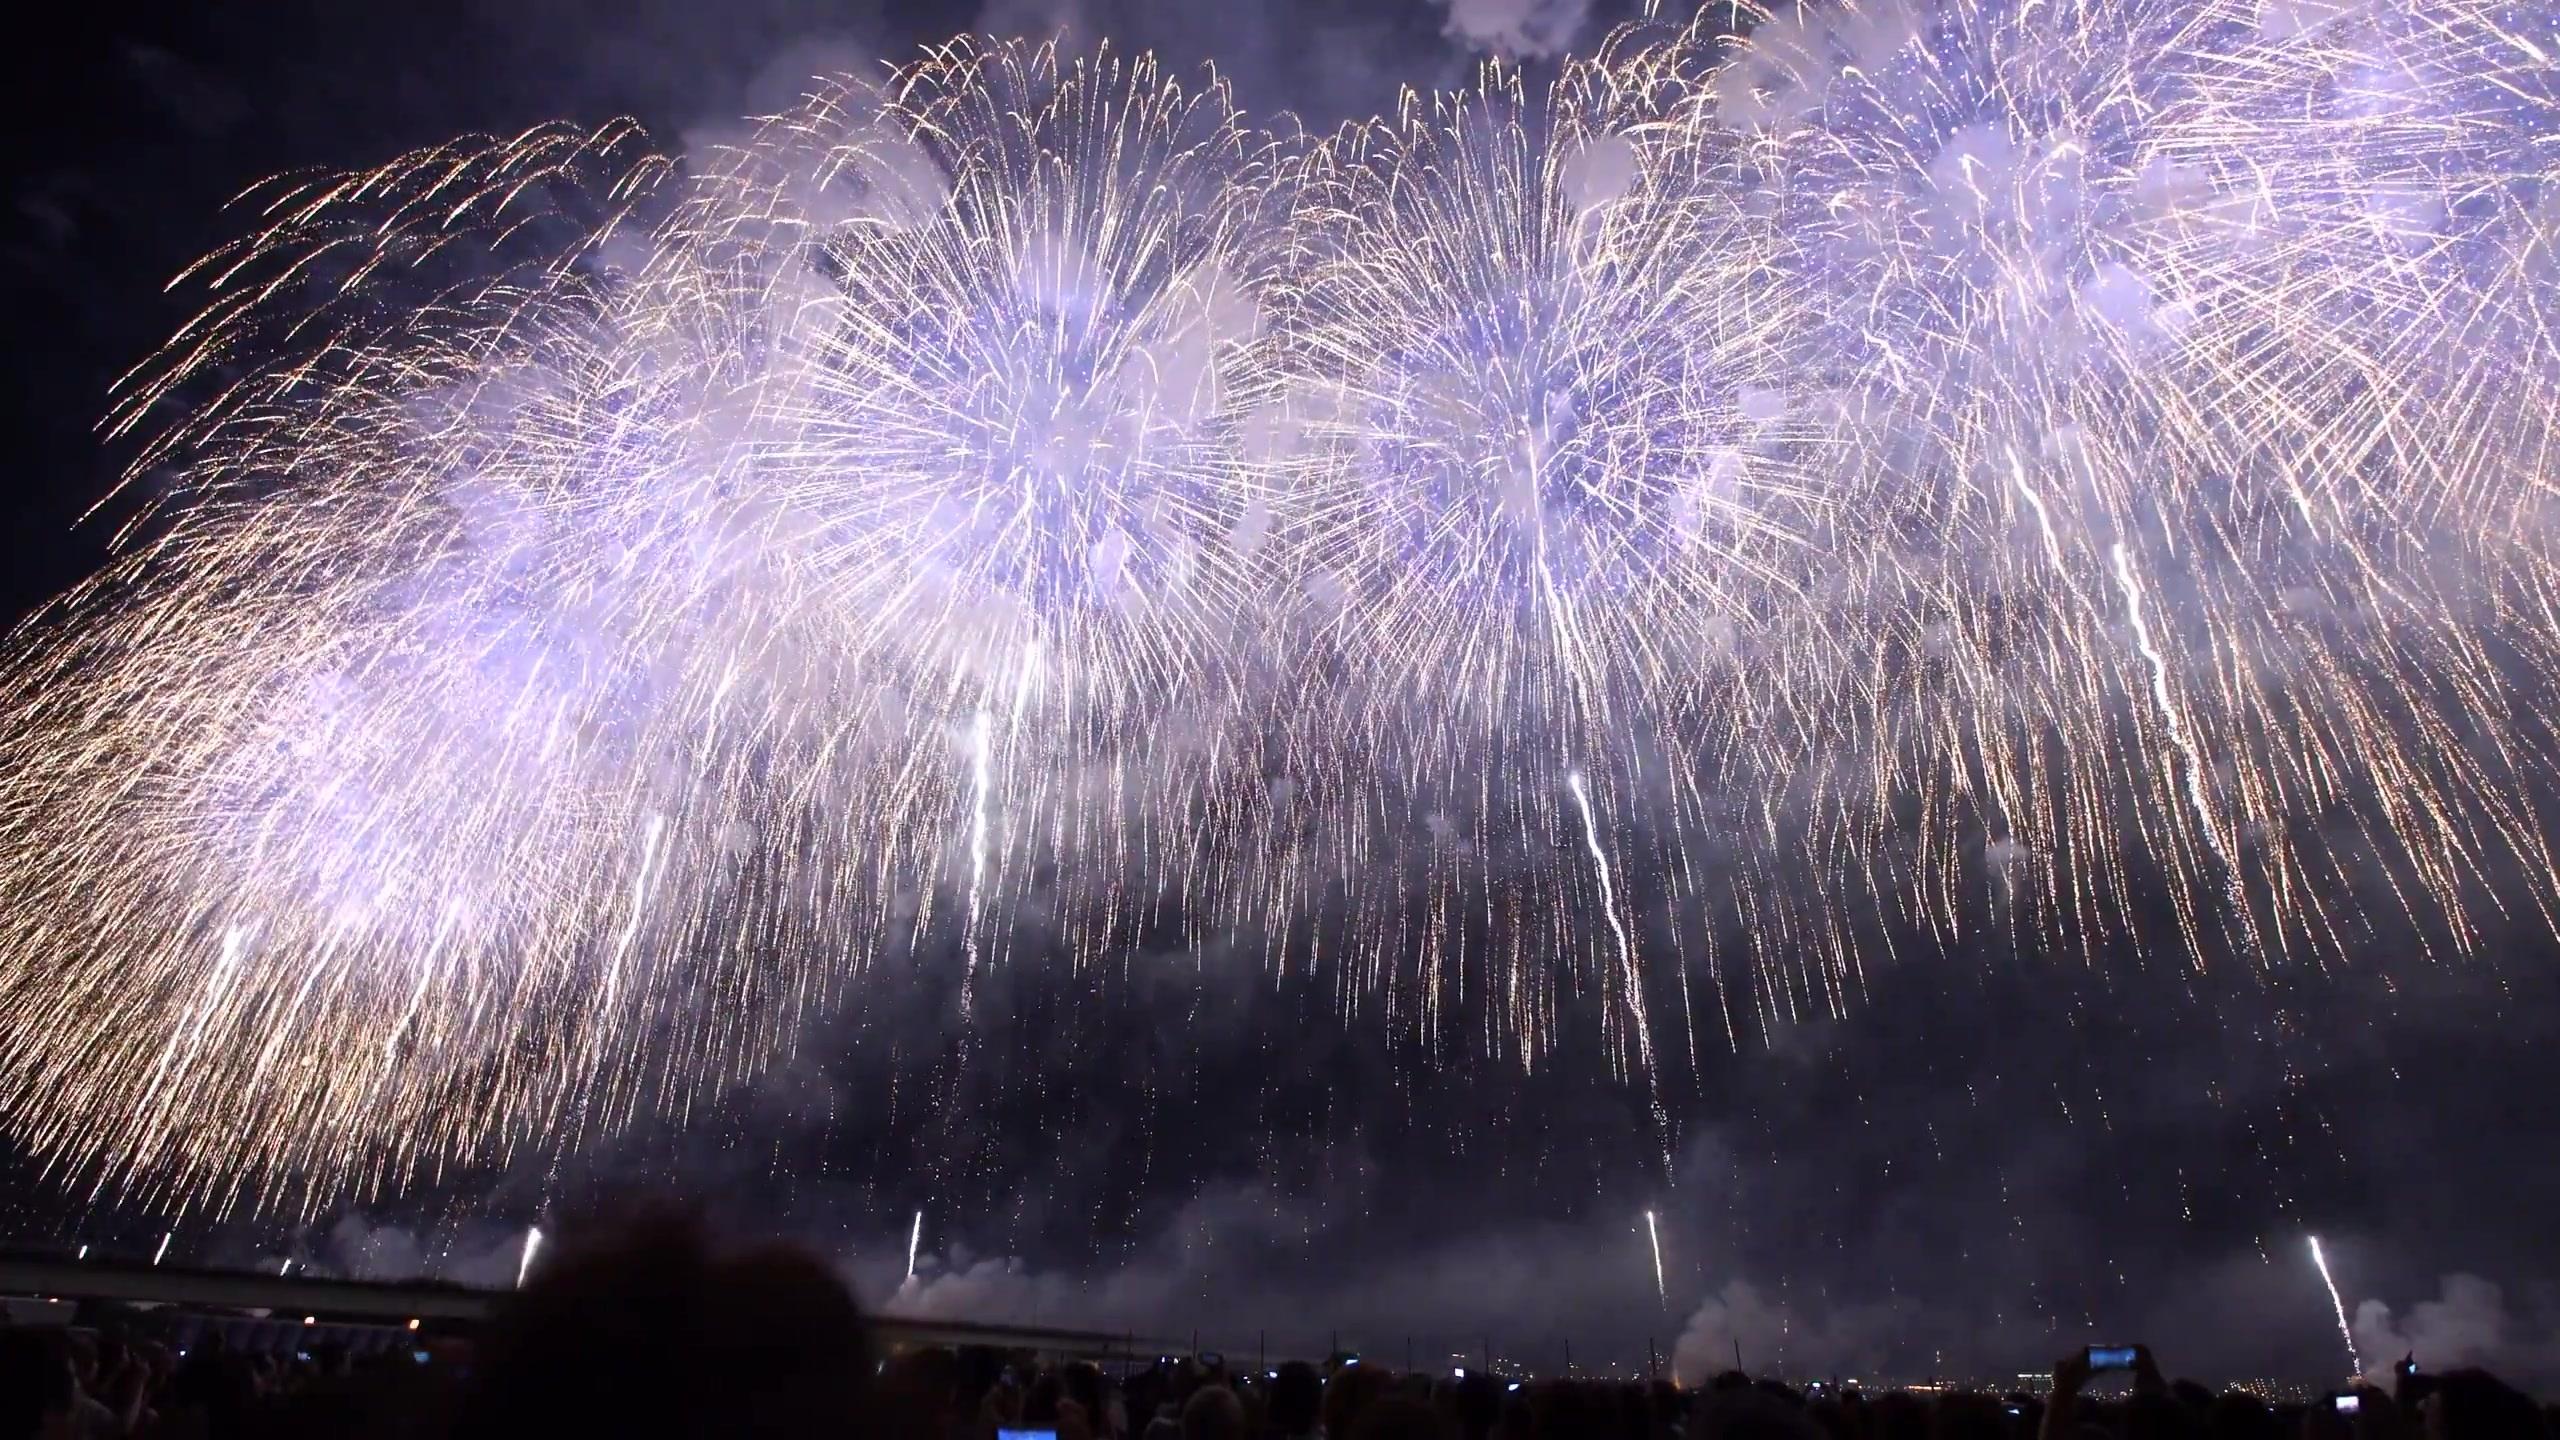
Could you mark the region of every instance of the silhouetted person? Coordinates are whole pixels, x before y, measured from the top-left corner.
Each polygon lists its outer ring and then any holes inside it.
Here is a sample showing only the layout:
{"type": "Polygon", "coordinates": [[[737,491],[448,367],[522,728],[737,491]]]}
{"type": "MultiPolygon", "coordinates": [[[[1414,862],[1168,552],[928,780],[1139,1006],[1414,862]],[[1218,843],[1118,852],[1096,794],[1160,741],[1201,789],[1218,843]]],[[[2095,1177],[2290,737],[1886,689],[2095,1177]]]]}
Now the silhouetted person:
{"type": "Polygon", "coordinates": [[[656,1218],[588,1243],[572,1240],[497,1315],[479,1350],[458,1431],[473,1437],[664,1434],[805,1436],[868,1433],[864,1405],[871,1368],[860,1314],[846,1285],[817,1259],[783,1246],[716,1255],[696,1221],[656,1218]]]}
{"type": "Polygon", "coordinates": [[[1243,1407],[1234,1392],[1222,1385],[1204,1385],[1193,1393],[1182,1407],[1180,1433],[1183,1440],[1246,1440],[1246,1425],[1243,1407]]]}
{"type": "Polygon", "coordinates": [[[2008,1440],[2009,1431],[2008,1418],[2001,1402],[1988,1395],[1973,1392],[1944,1395],[1935,1407],[1931,1427],[1932,1440],[2008,1440]]]}
{"type": "Polygon", "coordinates": [[[947,1348],[931,1347],[905,1352],[889,1362],[872,1391],[880,1434],[944,1437],[964,1410],[958,1397],[961,1380],[958,1356],[947,1348]]]}
{"type": "Polygon", "coordinates": [[[1304,1362],[1292,1361],[1281,1366],[1271,1383],[1269,1409],[1271,1427],[1280,1440],[1309,1440],[1317,1434],[1324,1387],[1315,1369],[1304,1362]]]}
{"type": "Polygon", "coordinates": [[[77,1391],[69,1356],[50,1336],[22,1330],[0,1330],[0,1440],[73,1440],[76,1422],[74,1408],[77,1391]]]}
{"type": "Polygon", "coordinates": [[[1443,1432],[1438,1418],[1428,1401],[1411,1395],[1396,1394],[1383,1397],[1365,1407],[1359,1420],[1347,1440],[1443,1440],[1443,1432]]]}
{"type": "MultiPolygon", "coordinates": [[[[2084,1420],[2092,1418],[2080,1395],[2094,1376],[2086,1348],[2071,1352],[2055,1363],[2051,1393],[2039,1427],[2042,1440],[2072,1440],[2084,1420]]],[[[2134,1349],[2133,1384],[2135,1398],[2152,1397],[2171,1412],[2176,1409],[2167,1382],[2147,1346],[2135,1345],[2134,1349]]],[[[2138,1422],[2156,1429],[2176,1425],[2176,1418],[2157,1409],[2141,1414],[2138,1422]]]]}
{"type": "Polygon", "coordinates": [[[2424,1440],[2546,1440],[2541,1413],[2532,1401],[2485,1371],[2473,1368],[2454,1371],[2435,1377],[2425,1405],[2424,1440]]]}
{"type": "Polygon", "coordinates": [[[2138,1390],[2126,1400],[2121,1431],[2125,1440],[2205,1440],[2201,1420],[2163,1388],[2138,1390]]]}
{"type": "Polygon", "coordinates": [[[2283,1440],[2282,1428],[2265,1402],[2255,1395],[2234,1391],[2211,1399],[2207,1409],[2207,1431],[2212,1440],[2283,1440]]]}
{"type": "Polygon", "coordinates": [[[1928,1440],[1931,1427],[1931,1417],[1926,1407],[1913,1395],[1899,1391],[1892,1391],[1874,1398],[1867,1408],[1871,1440],[1928,1440]]]}
{"type": "Polygon", "coordinates": [[[1322,1409],[1324,1430],[1328,1440],[1343,1440],[1354,1432],[1365,1409],[1377,1401],[1386,1390],[1387,1376],[1374,1367],[1360,1364],[1346,1364],[1336,1370],[1327,1386],[1322,1409]]]}
{"type": "Polygon", "coordinates": [[[161,1407],[162,1426],[157,1433],[217,1440],[250,1433],[259,1397],[259,1376],[252,1361],[228,1350],[216,1336],[179,1364],[171,1377],[165,1403],[161,1407]]]}
{"type": "Polygon", "coordinates": [[[1098,1367],[1088,1362],[1077,1362],[1066,1366],[1061,1377],[1066,1398],[1082,1410],[1088,1424],[1097,1435],[1108,1432],[1110,1422],[1109,1403],[1102,1374],[1098,1367]]]}
{"type": "MultiPolygon", "coordinates": [[[[1750,1385],[1716,1390],[1695,1398],[1695,1407],[1686,1433],[1695,1440],[1823,1440],[1824,1434],[1804,1409],[1750,1385]]],[[[1918,1421],[1925,1428],[1925,1416],[1918,1421]]]]}
{"type": "Polygon", "coordinates": [[[1480,1372],[1472,1372],[1458,1380],[1454,1387],[1452,1408],[1458,1440],[1487,1440],[1500,1413],[1502,1393],[1493,1376],[1480,1372]]]}

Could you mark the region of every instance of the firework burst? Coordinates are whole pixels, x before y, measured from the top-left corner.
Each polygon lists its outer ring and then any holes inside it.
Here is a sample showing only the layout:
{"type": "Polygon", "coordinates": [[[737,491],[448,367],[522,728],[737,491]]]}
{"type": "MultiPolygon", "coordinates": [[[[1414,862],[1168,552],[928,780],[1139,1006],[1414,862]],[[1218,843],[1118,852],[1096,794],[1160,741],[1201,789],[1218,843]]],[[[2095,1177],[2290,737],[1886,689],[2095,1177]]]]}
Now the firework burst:
{"type": "MultiPolygon", "coordinates": [[[[1951,935],[1992,884],[1999,912],[2068,950],[2171,916],[2175,945],[2196,960],[2307,954],[2334,961],[2405,926],[2465,946],[2491,870],[2540,868],[2543,828],[2527,811],[2550,743],[2516,690],[2548,672],[2541,627],[2482,623],[2542,571],[2472,507],[2488,464],[2513,504],[2523,458],[2547,445],[2516,393],[2541,393],[2549,349],[2509,323],[2506,390],[2484,384],[2479,357],[2444,348],[2491,299],[2437,251],[2514,250],[2465,224],[2422,236],[2411,229],[2469,184],[2509,187],[2527,45],[2476,89],[2450,78],[2497,47],[2487,11],[2413,24],[2405,7],[2350,7],[2373,23],[2362,38],[2284,31],[2250,6],[1946,4],[1802,8],[1766,16],[1719,76],[1693,133],[1741,137],[1762,194],[1831,308],[1802,368],[1827,383],[1841,465],[1885,475],[1871,549],[1836,549],[1838,605],[1800,607],[1794,655],[1839,677],[1774,689],[1822,698],[1815,750],[1762,763],[1793,789],[1817,853],[1816,870],[1919,903],[1951,935]],[[2339,46],[2411,82],[2374,107],[2339,85],[2339,46]],[[1823,753],[1865,757],[1847,783],[1823,753]]],[[[2501,313],[2546,308],[2502,276],[2501,313]]],[[[2487,233],[2511,230],[2500,204],[2479,212],[2487,233]]]]}
{"type": "Polygon", "coordinates": [[[2548,918],[2554,369],[2553,22],[2473,2],[1944,3],[1806,8],[1624,32],[1538,87],[1510,68],[1311,143],[1250,130],[1215,77],[1186,88],[1141,59],[959,41],[875,80],[830,80],[721,151],[672,165],[623,126],[454,143],[357,175],[286,178],[247,197],[251,233],[192,272],[203,313],[126,383],[112,420],[156,496],[109,568],[19,635],[0,742],[0,1116],[67,1173],[233,1203],[319,1202],[684,1113],[767,1063],[901,951],[977,978],[1023,952],[1091,967],[1173,927],[1193,951],[1333,968],[1346,1010],[1380,997],[1398,1019],[1531,1066],[1590,1025],[1663,1116],[1671,1053],[1855,1003],[1878,922],[2083,955],[2130,931],[2197,962],[2342,963],[2390,936],[2463,955],[2493,909],[2548,918]]]}
{"type": "Polygon", "coordinates": [[[1361,898],[1427,1004],[1473,986],[1502,997],[1529,1052],[1552,1042],[1560,957],[1570,990],[1598,989],[1606,1030],[1629,1064],[1654,1070],[1642,936],[1609,868],[1622,837],[1643,846],[1641,867],[1659,868],[1654,826],[1624,808],[1667,783],[1686,693],[1734,656],[1736,631],[1802,588],[1811,542],[1840,504],[1803,474],[1798,453],[1813,438],[1787,403],[1786,336],[1806,315],[1803,287],[1774,264],[1776,237],[1744,207],[1731,158],[1695,142],[1673,119],[1697,78],[1630,35],[1533,96],[1517,71],[1491,66],[1471,91],[1407,100],[1393,120],[1351,127],[1312,149],[1292,178],[1294,264],[1274,296],[1286,409],[1298,422],[1292,568],[1308,633],[1301,712],[1329,717],[1308,736],[1325,754],[1309,784],[1314,850],[1374,857],[1411,880],[1361,898]],[[1492,908],[1519,920],[1472,957],[1461,952],[1468,911],[1492,908]]]}

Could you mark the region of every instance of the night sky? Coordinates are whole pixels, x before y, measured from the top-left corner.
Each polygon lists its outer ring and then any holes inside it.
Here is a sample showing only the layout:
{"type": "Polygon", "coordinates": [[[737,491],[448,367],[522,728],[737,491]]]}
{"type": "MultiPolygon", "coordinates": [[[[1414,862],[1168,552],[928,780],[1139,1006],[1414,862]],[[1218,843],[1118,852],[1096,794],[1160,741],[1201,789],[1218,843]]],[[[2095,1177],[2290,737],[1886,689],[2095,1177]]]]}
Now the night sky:
{"type": "MultiPolygon", "coordinates": [[[[2362,953],[2332,972],[2230,961],[2198,975],[2182,952],[2102,939],[2092,957],[2039,951],[1988,923],[1954,946],[1875,920],[1865,988],[1842,1018],[1810,1017],[1728,1044],[1721,1025],[1665,1029],[1668,1135],[1593,1046],[1569,1047],[1533,1075],[1474,1052],[1463,1015],[1424,1035],[1368,1006],[1346,1020],[1334,989],[1168,948],[1081,977],[1027,958],[990,977],[971,1022],[984,1040],[967,1070],[954,1068],[957,1009],[947,955],[896,959],[774,1072],[718,1108],[546,1166],[459,1178],[397,1203],[288,1230],[240,1223],[185,1237],[200,1259],[245,1262],[292,1252],[327,1269],[395,1271],[421,1255],[465,1279],[506,1274],[525,1223],[643,1192],[701,1197],[734,1226],[795,1236],[848,1259],[877,1300],[898,1284],[911,1216],[925,1210],[926,1282],[897,1303],[968,1316],[1247,1336],[1305,1352],[1334,1334],[1390,1358],[1494,1347],[1527,1363],[1641,1361],[1646,1340],[1815,1373],[2017,1373],[2085,1341],[2150,1341],[2172,1369],[2208,1377],[2337,1375],[2345,1357],[2304,1238],[2325,1236],[2349,1310],[2377,1300],[2360,1329],[2560,1384],[2560,955],[2522,915],[2467,960],[2362,953]],[[1668,1298],[1658,1300],[1643,1222],[1659,1212],[1668,1298]]],[[[300,166],[359,166],[460,132],[634,114],[669,145],[786,98],[811,69],[865,64],[975,25],[1020,32],[1056,22],[1040,3],[469,3],[445,7],[95,5],[58,12],[53,44],[15,47],[0,267],[12,345],[12,555],[1,605],[21,616],[98,563],[114,516],[74,526],[125,458],[92,433],[112,379],[182,319],[161,283],[236,228],[222,202],[255,179],[300,166]]],[[[1398,85],[1455,82],[1475,61],[1430,0],[1090,0],[1085,29],[1187,66],[1214,56],[1254,115],[1292,109],[1320,127],[1387,106],[1398,85]]],[[[146,1248],[164,1227],[22,1183],[10,1221],[29,1244],[89,1235],[146,1248]]]]}

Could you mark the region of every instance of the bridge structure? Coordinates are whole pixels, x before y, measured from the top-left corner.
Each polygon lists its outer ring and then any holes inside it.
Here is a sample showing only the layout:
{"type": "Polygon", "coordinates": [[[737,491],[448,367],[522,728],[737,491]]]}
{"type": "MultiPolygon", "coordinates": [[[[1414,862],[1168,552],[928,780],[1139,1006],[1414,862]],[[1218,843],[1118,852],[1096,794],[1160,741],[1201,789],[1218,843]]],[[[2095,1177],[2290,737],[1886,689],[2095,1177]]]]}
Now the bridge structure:
{"type": "MultiPolygon", "coordinates": [[[[47,1305],[64,1320],[106,1305],[159,1310],[232,1330],[234,1322],[257,1322],[259,1329],[287,1333],[297,1325],[340,1342],[349,1335],[380,1334],[387,1343],[407,1333],[422,1344],[468,1337],[495,1314],[510,1293],[428,1280],[385,1282],[149,1265],[128,1261],[0,1254],[0,1296],[47,1305]]],[[[1085,1360],[1108,1365],[1149,1363],[1159,1356],[1189,1354],[1194,1343],[1158,1337],[1029,1325],[871,1314],[865,1324],[884,1352],[940,1347],[1028,1352],[1053,1361],[1085,1360]]]]}

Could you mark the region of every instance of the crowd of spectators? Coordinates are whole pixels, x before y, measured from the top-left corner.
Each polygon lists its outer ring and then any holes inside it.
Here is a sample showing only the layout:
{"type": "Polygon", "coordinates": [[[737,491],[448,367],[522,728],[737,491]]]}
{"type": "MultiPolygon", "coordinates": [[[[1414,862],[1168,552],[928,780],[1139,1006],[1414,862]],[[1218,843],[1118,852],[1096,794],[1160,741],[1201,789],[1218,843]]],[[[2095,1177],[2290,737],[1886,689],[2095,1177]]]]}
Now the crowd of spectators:
{"type": "Polygon", "coordinates": [[[1723,1373],[1700,1385],[1516,1377],[1460,1369],[1400,1374],[1353,1356],[1234,1369],[1204,1355],[1131,1366],[1040,1365],[1028,1354],[930,1348],[876,1351],[849,1290],[823,1262],[783,1248],[721,1253],[692,1225],[666,1221],[564,1252],[469,1342],[424,1363],[425,1351],[302,1351],[286,1361],[209,1341],[183,1351],[142,1332],[53,1324],[0,1328],[0,1440],[229,1440],[233,1437],[883,1436],[933,1440],[1900,1440],[2560,1440],[2560,1417],[2478,1369],[2428,1376],[2403,1363],[2386,1386],[2355,1386],[2297,1405],[2170,1380],[2140,1346],[2123,1376],[2096,1377],[2087,1351],[2063,1357],[2045,1394],[1858,1392],[1723,1373]]]}
{"type": "Polygon", "coordinates": [[[1318,1367],[1295,1361],[1256,1375],[1187,1361],[1148,1368],[1114,1385],[1092,1366],[1072,1366],[1019,1383],[1009,1372],[979,1390],[947,1351],[903,1356],[884,1371],[873,1413],[900,1417],[891,1433],[945,1440],[982,1440],[1027,1431],[1064,1440],[1541,1440],[2180,1440],[2560,1440],[2560,1418],[2482,1371],[2458,1371],[2422,1382],[2407,1374],[2389,1388],[2353,1386],[2314,1402],[2275,1405],[2244,1391],[2216,1393],[2192,1382],[2163,1380],[2146,1352],[2125,1394],[2092,1394],[2083,1351],[2056,1364],[2053,1389],[2045,1395],[1841,1390],[1818,1383],[1803,1387],[1729,1371],[1692,1390],[1671,1383],[1511,1378],[1483,1372],[1400,1373],[1343,1359],[1318,1367]]]}

